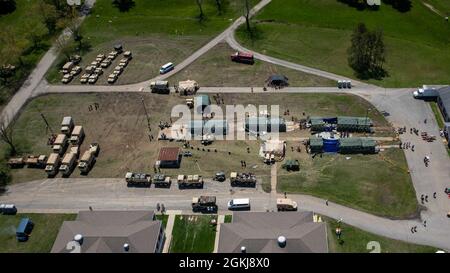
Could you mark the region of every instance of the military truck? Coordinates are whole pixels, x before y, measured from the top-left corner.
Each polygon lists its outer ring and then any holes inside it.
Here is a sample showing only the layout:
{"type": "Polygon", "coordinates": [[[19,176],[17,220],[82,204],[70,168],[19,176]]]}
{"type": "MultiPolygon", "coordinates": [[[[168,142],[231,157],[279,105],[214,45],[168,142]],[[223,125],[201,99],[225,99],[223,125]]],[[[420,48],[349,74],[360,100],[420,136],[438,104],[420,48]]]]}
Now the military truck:
{"type": "Polygon", "coordinates": [[[129,60],[133,59],[132,58],[132,52],[130,51],[125,51],[124,53],[124,57],[128,59],[129,60]]]}
{"type": "Polygon", "coordinates": [[[67,74],[70,73],[71,70],[75,64],[74,63],[70,61],[70,62],[65,63],[63,67],[62,68],[62,72],[63,74],[67,74]]]}
{"type": "Polygon", "coordinates": [[[74,155],[75,153],[77,160],[80,154],[80,147],[78,146],[71,146],[69,151],[70,153],[74,153],[74,155]]]}
{"type": "Polygon", "coordinates": [[[84,131],[82,126],[78,125],[77,126],[76,125],[72,131],[72,133],[70,139],[70,143],[73,145],[81,145],[82,141],[83,141],[85,136],[84,131]]]}
{"type": "Polygon", "coordinates": [[[202,196],[198,197],[194,197],[192,200],[192,208],[193,212],[210,213],[216,213],[218,209],[218,207],[216,203],[216,197],[214,196],[202,196]]]}
{"type": "Polygon", "coordinates": [[[178,186],[180,189],[189,188],[203,188],[204,182],[202,177],[198,175],[187,175],[189,176],[183,175],[179,175],[177,180],[178,184],[178,186]]]}
{"type": "Polygon", "coordinates": [[[133,186],[142,187],[150,187],[152,181],[151,179],[151,175],[144,173],[139,173],[127,172],[125,176],[125,181],[127,182],[127,186],[129,187],[133,186]]]}
{"type": "Polygon", "coordinates": [[[74,168],[76,164],[76,154],[72,153],[66,153],[59,168],[59,170],[62,174],[63,177],[66,177],[70,175],[74,168]]]}
{"type": "Polygon", "coordinates": [[[225,173],[221,171],[222,172],[217,172],[214,177],[213,180],[221,182],[225,181],[226,179],[225,173]]]}
{"type": "Polygon", "coordinates": [[[56,138],[53,143],[52,149],[54,153],[58,153],[59,155],[63,155],[65,152],[69,143],[67,138],[65,134],[58,134],[56,138]]]}
{"type": "Polygon", "coordinates": [[[62,134],[69,135],[72,131],[74,127],[74,122],[72,118],[73,117],[67,116],[65,117],[64,117],[61,123],[61,128],[60,130],[62,134]]]}
{"type": "Polygon", "coordinates": [[[45,172],[47,173],[48,177],[53,177],[57,174],[60,163],[60,155],[57,153],[51,153],[48,158],[47,162],[46,163],[45,172]]]}
{"type": "Polygon", "coordinates": [[[22,157],[19,157],[15,158],[10,158],[7,163],[10,168],[22,168],[25,164],[24,159],[22,157]]]}
{"type": "Polygon", "coordinates": [[[85,151],[81,158],[79,164],[78,162],[78,167],[82,175],[83,174],[87,174],[91,169],[95,161],[95,154],[90,149],[86,151],[85,151]]]}
{"type": "Polygon", "coordinates": [[[165,174],[155,174],[153,177],[152,182],[154,183],[155,187],[159,187],[170,188],[171,184],[171,178],[168,176],[163,175],[165,174]]]}
{"type": "Polygon", "coordinates": [[[288,198],[278,198],[277,201],[277,210],[280,211],[297,211],[297,203],[294,201],[288,198]]]}
{"type": "Polygon", "coordinates": [[[73,75],[71,74],[65,74],[62,79],[61,81],[63,84],[67,84],[73,79],[73,75]]]}
{"type": "Polygon", "coordinates": [[[91,143],[89,147],[89,150],[96,156],[94,157],[98,157],[100,151],[100,147],[99,144],[94,142],[95,143],[91,143]]]}
{"type": "Polygon", "coordinates": [[[47,156],[45,155],[33,156],[35,155],[29,155],[25,160],[25,164],[30,168],[44,168],[46,164],[47,158],[47,156]]]}
{"type": "Polygon", "coordinates": [[[155,81],[150,83],[150,88],[152,93],[166,94],[170,93],[169,82],[167,81],[155,81]]]}
{"type": "Polygon", "coordinates": [[[251,173],[243,173],[231,172],[230,177],[230,183],[232,187],[238,186],[247,187],[254,187],[256,186],[256,182],[257,180],[255,175],[251,173]]]}
{"type": "Polygon", "coordinates": [[[115,74],[113,73],[109,75],[107,80],[109,84],[113,84],[118,78],[119,77],[115,74]]]}

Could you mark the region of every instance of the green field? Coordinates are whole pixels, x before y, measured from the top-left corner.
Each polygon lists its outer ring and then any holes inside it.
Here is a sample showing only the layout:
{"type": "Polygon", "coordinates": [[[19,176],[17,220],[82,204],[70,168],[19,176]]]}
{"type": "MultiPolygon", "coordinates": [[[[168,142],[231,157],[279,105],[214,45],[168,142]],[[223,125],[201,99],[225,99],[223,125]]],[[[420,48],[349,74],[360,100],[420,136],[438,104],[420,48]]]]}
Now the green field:
{"type": "Polygon", "coordinates": [[[382,80],[372,80],[368,82],[387,87],[409,87],[418,86],[424,83],[447,84],[450,77],[450,25],[439,16],[432,12],[417,0],[412,0],[412,8],[409,12],[403,13],[397,11],[390,6],[382,4],[378,11],[366,10],[360,11],[335,0],[273,0],[253,21],[256,33],[251,40],[244,27],[240,28],[237,33],[238,40],[244,45],[264,54],[325,70],[350,77],[355,77],[352,70],[347,64],[347,50],[350,45],[350,36],[353,30],[359,22],[363,22],[371,29],[380,28],[384,32],[387,54],[385,68],[390,75],[382,80]]]}
{"type": "Polygon", "coordinates": [[[303,193],[312,195],[363,211],[390,218],[410,218],[418,216],[419,208],[404,154],[401,149],[391,148],[374,155],[325,155],[321,157],[317,156],[313,159],[306,157],[302,153],[292,152],[288,149],[287,158],[298,159],[300,163],[300,172],[288,172],[284,170],[278,171],[278,192],[303,193]]]}
{"type": "Polygon", "coordinates": [[[170,77],[168,81],[175,84],[181,80],[192,79],[197,81],[200,86],[221,86],[230,87],[235,86],[239,87],[242,86],[257,87],[265,85],[265,81],[270,75],[277,74],[285,75],[289,80],[290,86],[335,86],[335,82],[330,80],[313,75],[293,70],[280,66],[257,60],[254,65],[241,64],[230,61],[230,55],[235,51],[224,42],[220,43],[183,70],[170,77]],[[204,68],[208,68],[208,73],[204,73],[204,68]]]}
{"type": "Polygon", "coordinates": [[[346,224],[341,223],[340,225],[334,220],[325,218],[327,223],[329,251],[331,253],[369,253],[373,248],[367,249],[367,244],[372,241],[378,242],[380,245],[380,253],[433,253],[437,251],[437,249],[432,247],[413,244],[376,235],[346,224]],[[338,240],[335,231],[338,226],[340,226],[342,232],[341,236],[341,240],[338,240]]]}
{"type": "Polygon", "coordinates": [[[46,253],[50,252],[59,230],[63,222],[75,220],[77,214],[35,214],[32,213],[28,214],[19,214],[12,216],[0,215],[0,253],[46,253]],[[15,231],[22,217],[29,217],[35,225],[28,242],[17,242],[15,235],[15,231]]]}
{"type": "Polygon", "coordinates": [[[216,219],[216,216],[202,215],[176,215],[175,221],[172,233],[172,239],[169,252],[174,253],[209,253],[213,252],[216,229],[216,227],[210,224],[211,219],[216,219]]]}
{"type": "MultiPolygon", "coordinates": [[[[237,18],[243,14],[243,2],[236,0],[222,0],[223,10],[220,15],[214,0],[201,1],[205,17],[201,22],[198,18],[199,10],[195,1],[175,0],[160,1],[156,0],[136,0],[134,7],[127,12],[121,12],[111,4],[110,0],[98,0],[94,8],[82,26],[81,31],[91,48],[89,52],[83,55],[81,66],[83,68],[95,59],[97,54],[110,52],[115,44],[122,43],[125,49],[133,52],[133,60],[115,84],[124,84],[143,81],[158,75],[160,66],[168,62],[179,63],[226,28],[237,18]]],[[[53,83],[57,83],[62,79],[58,71],[64,62],[64,57],[60,56],[54,67],[48,72],[47,79],[53,83]]],[[[111,66],[99,79],[98,84],[107,84],[107,73],[113,70],[111,66]]],[[[76,77],[71,83],[79,84],[79,77],[76,77]]],[[[250,0],[252,5],[258,2],[257,0],[250,0]]]]}

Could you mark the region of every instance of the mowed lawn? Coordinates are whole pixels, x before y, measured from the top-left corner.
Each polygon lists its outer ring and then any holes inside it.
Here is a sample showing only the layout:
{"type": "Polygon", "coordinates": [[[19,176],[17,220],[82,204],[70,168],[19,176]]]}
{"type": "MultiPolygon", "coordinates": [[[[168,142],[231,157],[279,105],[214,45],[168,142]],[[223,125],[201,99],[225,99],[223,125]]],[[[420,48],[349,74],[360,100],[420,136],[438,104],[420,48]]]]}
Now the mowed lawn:
{"type": "MultiPolygon", "coordinates": [[[[243,14],[243,2],[238,0],[222,0],[223,10],[219,14],[215,0],[202,1],[202,6],[205,16],[203,21],[198,20],[199,11],[196,1],[176,0],[135,0],[135,6],[127,12],[121,12],[111,4],[111,0],[97,0],[91,13],[82,25],[81,30],[86,42],[90,44],[92,48],[88,53],[84,54],[81,64],[83,69],[94,60],[97,54],[106,54],[110,52],[115,44],[121,43],[125,50],[132,50],[134,58],[115,84],[124,84],[144,81],[158,75],[160,66],[168,62],[179,63],[226,28],[236,19],[243,14]]],[[[60,82],[62,76],[58,72],[65,58],[61,55],[53,69],[48,72],[47,79],[54,84],[60,82]]],[[[98,84],[107,84],[107,74],[112,72],[112,66],[99,78],[98,84]]],[[[78,75],[71,83],[80,84],[78,75]]],[[[258,0],[250,0],[251,5],[256,4],[258,0]]]]}
{"type": "Polygon", "coordinates": [[[247,86],[251,87],[264,86],[268,77],[275,74],[281,74],[286,76],[289,80],[290,86],[335,86],[335,82],[321,77],[293,70],[280,66],[271,64],[260,60],[255,60],[255,64],[251,65],[232,62],[229,57],[235,51],[224,42],[220,43],[183,70],[172,76],[167,80],[171,83],[175,84],[181,80],[192,79],[197,81],[200,86],[217,86],[234,87],[247,86]],[[204,73],[206,68],[209,73],[204,73]]]}
{"type": "Polygon", "coordinates": [[[437,251],[437,249],[433,247],[414,244],[409,243],[384,237],[370,233],[344,223],[339,223],[335,220],[323,217],[327,223],[327,227],[329,251],[331,253],[368,253],[375,250],[371,247],[367,246],[369,242],[378,242],[380,246],[380,253],[433,253],[437,251]],[[341,237],[339,241],[335,232],[337,227],[341,227],[341,237]]]}
{"type": "Polygon", "coordinates": [[[214,215],[177,215],[175,219],[172,235],[172,239],[169,252],[174,253],[211,253],[214,249],[214,243],[216,232],[216,226],[211,224],[211,220],[218,218],[214,215]]]}
{"type": "Polygon", "coordinates": [[[59,230],[63,222],[75,220],[77,214],[36,214],[32,213],[28,214],[21,214],[23,213],[12,216],[8,215],[0,215],[0,253],[46,253],[50,252],[59,230]],[[34,228],[27,242],[18,242],[15,235],[16,229],[19,224],[21,219],[25,217],[29,217],[34,224],[34,228]]]}
{"type": "Polygon", "coordinates": [[[360,11],[336,0],[273,0],[253,21],[256,28],[256,38],[251,40],[242,26],[237,33],[238,40],[246,46],[259,52],[350,77],[354,77],[353,70],[348,66],[347,57],[347,50],[350,45],[350,37],[353,30],[359,22],[363,22],[371,29],[380,29],[384,32],[387,56],[385,68],[390,75],[382,80],[370,80],[371,83],[387,87],[414,87],[425,83],[442,84],[447,84],[450,77],[450,25],[441,17],[431,11],[418,0],[412,0],[412,9],[408,12],[402,13],[383,3],[378,11],[366,10],[360,11]]]}
{"type": "Polygon", "coordinates": [[[278,192],[303,193],[312,195],[363,211],[389,218],[412,218],[418,216],[419,208],[403,151],[396,148],[391,148],[374,155],[358,155],[324,154],[323,157],[317,156],[313,159],[303,153],[293,152],[288,149],[287,158],[300,160],[300,172],[288,172],[282,169],[278,173],[278,192]]]}

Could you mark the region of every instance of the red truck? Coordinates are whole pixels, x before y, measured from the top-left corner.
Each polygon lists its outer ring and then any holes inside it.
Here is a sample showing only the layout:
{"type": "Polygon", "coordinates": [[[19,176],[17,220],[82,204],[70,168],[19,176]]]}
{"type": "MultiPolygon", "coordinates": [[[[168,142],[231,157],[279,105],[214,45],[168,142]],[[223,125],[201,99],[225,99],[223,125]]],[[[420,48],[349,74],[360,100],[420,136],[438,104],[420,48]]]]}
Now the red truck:
{"type": "Polygon", "coordinates": [[[254,57],[252,53],[239,52],[235,52],[235,53],[231,55],[231,60],[235,62],[250,64],[254,64],[254,57]]]}

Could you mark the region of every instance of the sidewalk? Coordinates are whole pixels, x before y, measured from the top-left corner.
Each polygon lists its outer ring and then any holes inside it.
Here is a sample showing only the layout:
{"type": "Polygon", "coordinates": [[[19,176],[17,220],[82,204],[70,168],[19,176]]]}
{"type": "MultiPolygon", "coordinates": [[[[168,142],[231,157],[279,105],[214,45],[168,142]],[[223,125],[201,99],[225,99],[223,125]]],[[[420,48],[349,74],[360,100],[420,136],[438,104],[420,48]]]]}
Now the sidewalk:
{"type": "Polygon", "coordinates": [[[168,220],[165,228],[165,232],[166,238],[164,243],[163,252],[164,253],[168,253],[169,251],[171,241],[172,237],[172,232],[175,219],[176,215],[178,215],[182,214],[182,211],[180,210],[170,210],[166,212],[166,215],[168,215],[168,220]]]}

